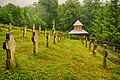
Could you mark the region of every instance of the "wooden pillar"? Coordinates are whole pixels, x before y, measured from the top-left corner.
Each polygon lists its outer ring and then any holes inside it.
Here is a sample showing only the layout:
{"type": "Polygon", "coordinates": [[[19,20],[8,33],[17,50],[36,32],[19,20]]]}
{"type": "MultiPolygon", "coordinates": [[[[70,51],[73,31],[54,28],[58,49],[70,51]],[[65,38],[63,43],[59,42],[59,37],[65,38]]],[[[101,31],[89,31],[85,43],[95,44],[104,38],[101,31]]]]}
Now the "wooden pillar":
{"type": "Polygon", "coordinates": [[[97,46],[97,40],[94,41],[93,51],[93,55],[96,56],[97,46]]]}
{"type": "Polygon", "coordinates": [[[46,37],[47,41],[46,45],[49,49],[50,45],[50,34],[48,32],[46,37]]]}
{"type": "Polygon", "coordinates": [[[6,34],[6,39],[4,43],[3,41],[3,49],[5,49],[7,54],[6,67],[7,70],[14,70],[16,66],[15,61],[15,53],[16,43],[14,39],[13,33],[11,32],[6,34]]]}
{"type": "Polygon", "coordinates": [[[56,44],[56,32],[54,35],[54,40],[53,44],[56,44]]]}
{"type": "Polygon", "coordinates": [[[33,51],[36,55],[38,52],[38,33],[34,32],[33,33],[32,40],[34,47],[33,51]]]}
{"type": "Polygon", "coordinates": [[[103,50],[103,65],[106,66],[106,62],[107,56],[108,55],[107,48],[106,44],[105,43],[103,50]]]}
{"type": "Polygon", "coordinates": [[[26,37],[26,27],[24,27],[23,30],[23,37],[26,37]]]}

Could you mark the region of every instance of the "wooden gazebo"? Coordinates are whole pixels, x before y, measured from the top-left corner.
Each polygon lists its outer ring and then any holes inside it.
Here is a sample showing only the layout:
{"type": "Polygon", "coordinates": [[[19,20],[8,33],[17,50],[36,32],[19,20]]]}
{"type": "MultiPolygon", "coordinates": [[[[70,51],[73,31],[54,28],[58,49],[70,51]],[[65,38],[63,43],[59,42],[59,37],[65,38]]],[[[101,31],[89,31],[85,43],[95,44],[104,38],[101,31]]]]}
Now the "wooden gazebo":
{"type": "Polygon", "coordinates": [[[88,32],[84,30],[83,29],[83,25],[78,19],[73,25],[74,29],[67,34],[70,34],[71,36],[71,38],[75,38],[76,39],[81,37],[82,36],[87,36],[88,34],[88,32]]]}

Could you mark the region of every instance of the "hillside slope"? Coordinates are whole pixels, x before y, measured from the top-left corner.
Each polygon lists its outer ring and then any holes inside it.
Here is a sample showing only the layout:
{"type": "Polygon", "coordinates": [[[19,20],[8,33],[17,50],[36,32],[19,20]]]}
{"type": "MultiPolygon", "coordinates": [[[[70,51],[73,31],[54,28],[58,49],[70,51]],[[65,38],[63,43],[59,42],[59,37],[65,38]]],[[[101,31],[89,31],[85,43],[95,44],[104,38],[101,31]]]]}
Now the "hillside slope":
{"type": "Polygon", "coordinates": [[[32,32],[28,31],[27,32],[27,37],[25,38],[23,38],[22,34],[22,30],[18,28],[13,30],[15,41],[16,39],[17,46],[15,55],[16,59],[16,65],[17,63],[16,71],[13,73],[11,73],[5,70],[6,62],[6,51],[2,49],[2,44],[5,40],[5,35],[8,29],[0,28],[0,79],[39,79],[58,80],[71,80],[75,79],[80,80],[118,80],[120,79],[120,66],[107,61],[107,68],[104,68],[102,65],[102,57],[98,52],[96,57],[93,57],[92,52],[87,48],[85,48],[81,42],[82,41],[66,39],[54,45],[53,42],[53,36],[51,36],[51,43],[50,48],[46,48],[46,39],[44,35],[39,36],[39,51],[38,55],[34,55],[33,50],[33,44],[31,40],[32,34],[32,32]]]}

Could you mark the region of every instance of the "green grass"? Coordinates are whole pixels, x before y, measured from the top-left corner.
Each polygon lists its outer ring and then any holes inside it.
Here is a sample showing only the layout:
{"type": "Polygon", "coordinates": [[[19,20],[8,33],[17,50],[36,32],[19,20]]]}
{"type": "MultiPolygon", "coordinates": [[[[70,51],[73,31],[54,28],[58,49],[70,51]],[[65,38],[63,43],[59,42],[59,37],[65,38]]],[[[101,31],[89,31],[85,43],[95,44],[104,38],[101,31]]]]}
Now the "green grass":
{"type": "Polygon", "coordinates": [[[92,52],[87,48],[85,48],[81,41],[75,40],[66,39],[61,42],[54,45],[53,42],[53,36],[51,36],[51,39],[50,48],[46,48],[46,39],[44,35],[39,36],[39,51],[38,55],[34,55],[33,50],[33,44],[31,40],[32,34],[32,32],[28,31],[27,32],[27,37],[25,38],[22,37],[22,33],[21,29],[15,29],[13,30],[15,41],[16,39],[17,46],[15,55],[16,59],[16,65],[17,63],[16,71],[13,73],[11,73],[5,69],[6,65],[6,52],[3,48],[2,50],[2,44],[5,40],[5,35],[7,31],[7,29],[1,28],[0,31],[0,79],[34,79],[53,80],[76,80],[74,79],[81,80],[120,80],[120,66],[107,61],[107,67],[105,68],[103,67],[102,62],[102,57],[101,55],[97,53],[96,57],[93,57],[92,52]]]}

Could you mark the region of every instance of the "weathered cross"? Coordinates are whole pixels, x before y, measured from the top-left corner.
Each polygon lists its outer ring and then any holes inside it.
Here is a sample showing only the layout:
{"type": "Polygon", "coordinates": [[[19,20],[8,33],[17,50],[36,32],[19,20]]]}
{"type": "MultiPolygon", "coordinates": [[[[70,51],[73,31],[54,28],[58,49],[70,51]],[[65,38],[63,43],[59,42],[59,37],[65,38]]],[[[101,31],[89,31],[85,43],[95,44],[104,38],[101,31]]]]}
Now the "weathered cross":
{"type": "Polygon", "coordinates": [[[12,28],[8,28],[10,29],[9,33],[6,34],[6,39],[4,43],[3,41],[3,49],[5,49],[7,54],[6,67],[7,70],[13,70],[14,69],[16,64],[15,63],[15,57],[14,59],[15,53],[16,43],[14,39],[13,33],[11,32],[12,28]]]}
{"type": "Polygon", "coordinates": [[[38,34],[39,33],[33,32],[32,41],[34,45],[34,49],[33,52],[37,54],[38,52],[38,34]]]}

